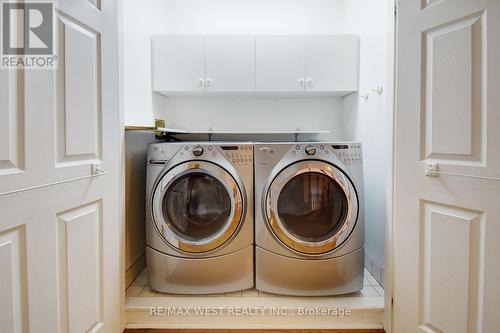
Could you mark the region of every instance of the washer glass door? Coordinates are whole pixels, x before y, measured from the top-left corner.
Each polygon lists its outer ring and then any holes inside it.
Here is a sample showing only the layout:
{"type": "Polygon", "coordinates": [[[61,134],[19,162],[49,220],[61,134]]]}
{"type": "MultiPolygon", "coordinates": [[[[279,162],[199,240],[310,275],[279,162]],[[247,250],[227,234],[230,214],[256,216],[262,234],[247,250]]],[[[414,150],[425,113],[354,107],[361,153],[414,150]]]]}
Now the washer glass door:
{"type": "Polygon", "coordinates": [[[243,196],[237,182],[226,170],[214,163],[203,161],[189,161],[176,166],[164,172],[159,178],[153,191],[152,204],[152,216],[158,231],[169,244],[178,249],[187,252],[196,253],[207,252],[215,249],[227,242],[237,230],[243,214],[243,196]]]}
{"type": "Polygon", "coordinates": [[[354,187],[348,177],[340,170],[329,163],[318,161],[301,161],[287,167],[277,175],[269,187],[266,200],[266,212],[271,229],[282,243],[296,251],[307,254],[322,254],[333,250],[341,245],[348,237],[354,228],[357,217],[357,197],[354,187]]]}

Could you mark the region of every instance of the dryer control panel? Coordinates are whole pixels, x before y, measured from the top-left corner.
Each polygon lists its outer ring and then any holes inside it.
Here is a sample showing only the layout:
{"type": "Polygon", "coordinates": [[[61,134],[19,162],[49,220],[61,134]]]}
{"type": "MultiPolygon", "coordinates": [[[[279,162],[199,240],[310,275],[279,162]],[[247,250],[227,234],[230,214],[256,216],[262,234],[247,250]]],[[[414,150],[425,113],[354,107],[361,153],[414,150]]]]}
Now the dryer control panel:
{"type": "Polygon", "coordinates": [[[343,144],[335,144],[331,145],[332,148],[336,156],[346,165],[357,165],[362,164],[362,147],[360,143],[347,143],[343,144]]]}
{"type": "MultiPolygon", "coordinates": [[[[362,144],[357,142],[333,143],[311,142],[313,143],[297,143],[288,151],[289,157],[300,158],[328,158],[328,155],[332,153],[345,165],[362,165],[362,144]]],[[[260,151],[269,151],[272,155],[273,149],[264,147],[260,147],[260,151]]]]}
{"type": "Polygon", "coordinates": [[[245,166],[253,166],[253,145],[220,145],[220,149],[225,157],[234,165],[245,166]]]}

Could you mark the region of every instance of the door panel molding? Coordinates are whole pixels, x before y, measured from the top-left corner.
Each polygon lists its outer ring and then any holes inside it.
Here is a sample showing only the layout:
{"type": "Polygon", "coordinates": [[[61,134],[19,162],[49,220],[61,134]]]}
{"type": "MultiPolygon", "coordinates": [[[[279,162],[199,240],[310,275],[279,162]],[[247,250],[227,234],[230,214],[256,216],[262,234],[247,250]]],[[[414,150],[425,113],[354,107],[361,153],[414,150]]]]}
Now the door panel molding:
{"type": "Polygon", "coordinates": [[[59,67],[57,71],[57,119],[56,123],[57,133],[57,152],[56,163],[57,167],[71,166],[77,164],[86,164],[99,163],[102,158],[102,116],[100,71],[101,47],[100,33],[81,24],[72,18],[60,12],[57,19],[58,27],[59,67]]]}
{"type": "Polygon", "coordinates": [[[420,324],[423,332],[454,332],[458,333],[481,332],[481,324],[478,320],[478,304],[482,304],[481,281],[484,274],[483,262],[484,234],[484,213],[482,212],[430,201],[421,201],[420,262],[419,302],[420,324]]]}
{"type": "Polygon", "coordinates": [[[57,215],[58,267],[58,279],[60,319],[60,332],[81,332],[96,331],[103,323],[103,307],[102,238],[102,201],[97,201],[67,210],[57,215]]]}
{"type": "Polygon", "coordinates": [[[1,265],[0,274],[0,332],[27,332],[27,311],[26,306],[27,302],[26,295],[26,264],[25,251],[24,224],[15,228],[6,231],[0,232],[0,267],[1,265]]]}
{"type": "Polygon", "coordinates": [[[485,27],[485,19],[484,11],[457,19],[422,32],[422,148],[422,160],[444,163],[449,164],[483,166],[486,162],[486,109],[486,96],[484,92],[487,87],[486,76],[485,27]],[[456,120],[451,123],[449,119],[456,120]]]}
{"type": "Polygon", "coordinates": [[[24,167],[24,93],[23,70],[1,70],[0,73],[0,163],[0,175],[16,172],[21,172],[24,167]]]}

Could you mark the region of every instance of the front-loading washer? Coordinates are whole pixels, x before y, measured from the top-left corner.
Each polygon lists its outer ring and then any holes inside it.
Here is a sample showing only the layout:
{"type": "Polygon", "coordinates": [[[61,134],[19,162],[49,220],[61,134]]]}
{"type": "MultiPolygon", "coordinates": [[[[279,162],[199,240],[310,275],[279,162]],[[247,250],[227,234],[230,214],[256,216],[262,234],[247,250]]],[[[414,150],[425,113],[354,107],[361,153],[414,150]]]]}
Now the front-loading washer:
{"type": "Polygon", "coordinates": [[[363,285],[364,255],[363,176],[361,144],[356,142],[322,143],[260,143],[254,145],[255,179],[255,226],[256,262],[256,288],[266,292],[290,295],[311,296],[319,296],[349,293],[361,290],[363,285]]]}
{"type": "Polygon", "coordinates": [[[180,142],[151,143],[148,148],[147,161],[147,190],[146,253],[149,281],[152,289],[162,292],[184,294],[204,294],[228,292],[252,288],[254,284],[253,211],[253,145],[248,143],[180,142]]]}

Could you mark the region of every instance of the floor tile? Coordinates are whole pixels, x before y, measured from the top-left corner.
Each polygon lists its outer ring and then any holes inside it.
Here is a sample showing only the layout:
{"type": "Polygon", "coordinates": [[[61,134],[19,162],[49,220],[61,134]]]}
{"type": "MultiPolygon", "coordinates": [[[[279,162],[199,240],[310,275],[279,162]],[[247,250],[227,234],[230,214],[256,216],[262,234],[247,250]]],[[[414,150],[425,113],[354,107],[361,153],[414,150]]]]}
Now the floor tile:
{"type": "Polygon", "coordinates": [[[241,291],[238,291],[234,292],[224,293],[224,296],[227,297],[240,297],[242,296],[242,292],[241,291]]]}
{"type": "Polygon", "coordinates": [[[131,285],[140,286],[145,286],[148,280],[148,279],[147,275],[139,275],[132,283],[131,285]]]}
{"type": "Polygon", "coordinates": [[[257,297],[259,296],[259,292],[255,289],[247,289],[242,291],[242,296],[245,297],[257,297]]]}
{"type": "Polygon", "coordinates": [[[375,278],[369,273],[364,275],[366,276],[365,277],[372,286],[379,285],[375,278]]]}
{"type": "Polygon", "coordinates": [[[364,297],[362,293],[360,292],[355,292],[353,293],[352,293],[341,295],[343,297],[364,297]]]}
{"type": "Polygon", "coordinates": [[[131,285],[126,291],[126,297],[135,297],[139,296],[139,295],[143,288],[143,286],[141,286],[131,285]]]}
{"type": "Polygon", "coordinates": [[[259,295],[259,297],[276,297],[276,294],[269,293],[261,291],[258,291],[259,295]]]}
{"type": "Polygon", "coordinates": [[[142,290],[139,295],[139,297],[155,297],[157,292],[151,289],[149,284],[146,284],[142,290]]]}
{"type": "Polygon", "coordinates": [[[364,278],[363,285],[372,285],[370,281],[365,277],[364,278]]]}
{"type": "Polygon", "coordinates": [[[379,286],[374,286],[375,290],[377,291],[380,296],[384,296],[384,290],[381,286],[377,285],[379,286]]]}
{"type": "MultiPolygon", "coordinates": [[[[283,296],[256,290],[255,288],[240,291],[224,293],[196,295],[163,293],[152,290],[148,282],[147,268],[145,268],[126,291],[126,296],[129,297],[204,297],[290,297],[288,296],[283,296]]],[[[380,286],[376,280],[365,268],[364,270],[363,289],[359,292],[341,295],[341,297],[384,297],[384,289],[380,286]]]]}
{"type": "Polygon", "coordinates": [[[365,297],[380,297],[379,293],[376,290],[373,286],[364,286],[361,292],[365,297]]]}
{"type": "Polygon", "coordinates": [[[215,293],[213,294],[206,294],[203,296],[208,297],[223,297],[226,295],[223,293],[215,293]]]}
{"type": "Polygon", "coordinates": [[[156,297],[187,297],[190,295],[173,294],[168,293],[156,292],[156,297]]]}

